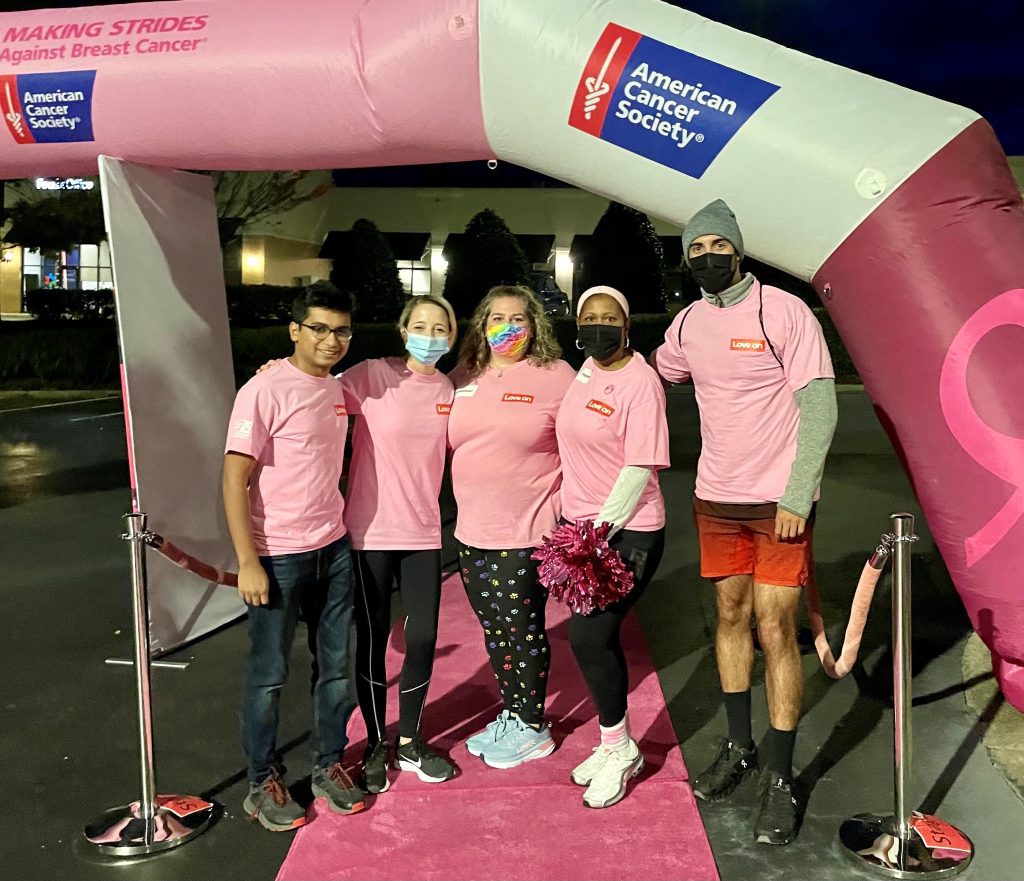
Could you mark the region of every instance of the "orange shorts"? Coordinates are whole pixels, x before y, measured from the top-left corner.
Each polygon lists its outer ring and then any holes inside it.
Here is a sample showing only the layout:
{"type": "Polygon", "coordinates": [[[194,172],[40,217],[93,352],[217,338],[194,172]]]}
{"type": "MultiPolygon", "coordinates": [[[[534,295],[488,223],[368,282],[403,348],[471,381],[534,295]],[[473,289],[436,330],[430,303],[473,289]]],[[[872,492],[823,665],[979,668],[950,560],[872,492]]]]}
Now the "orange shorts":
{"type": "Polygon", "coordinates": [[[701,577],[715,579],[738,575],[751,575],[756,583],[783,586],[802,587],[808,582],[813,566],[812,546],[813,516],[806,524],[804,533],[796,539],[784,541],[775,539],[775,518],[740,520],[714,516],[694,511],[700,547],[701,577]]]}

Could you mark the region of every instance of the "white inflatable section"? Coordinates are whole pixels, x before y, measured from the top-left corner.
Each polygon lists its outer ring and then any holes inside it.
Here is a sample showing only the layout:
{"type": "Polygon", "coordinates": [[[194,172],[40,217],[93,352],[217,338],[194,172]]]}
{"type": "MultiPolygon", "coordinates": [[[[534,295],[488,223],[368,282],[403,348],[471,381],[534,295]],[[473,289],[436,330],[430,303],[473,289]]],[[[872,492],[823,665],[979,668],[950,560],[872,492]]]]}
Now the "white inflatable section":
{"type": "MultiPolygon", "coordinates": [[[[742,220],[747,253],[807,280],[877,205],[930,157],[979,117],[977,113],[785,48],[668,5],[620,0],[594,0],[584,12],[580,4],[531,0],[490,0],[480,5],[481,79],[485,128],[495,155],[633,206],[682,226],[696,207],[722,196],[742,220]],[[645,34],[657,34],[663,42],[779,87],[739,129],[700,177],[689,176],[567,125],[583,69],[609,22],[645,34]]],[[[689,134],[700,138],[702,118],[698,113],[691,121],[689,134]]],[[[660,72],[686,82],[685,67],[660,72]]],[[[713,113],[694,104],[708,120],[713,113]]],[[[703,84],[714,92],[713,80],[703,84]]]]}

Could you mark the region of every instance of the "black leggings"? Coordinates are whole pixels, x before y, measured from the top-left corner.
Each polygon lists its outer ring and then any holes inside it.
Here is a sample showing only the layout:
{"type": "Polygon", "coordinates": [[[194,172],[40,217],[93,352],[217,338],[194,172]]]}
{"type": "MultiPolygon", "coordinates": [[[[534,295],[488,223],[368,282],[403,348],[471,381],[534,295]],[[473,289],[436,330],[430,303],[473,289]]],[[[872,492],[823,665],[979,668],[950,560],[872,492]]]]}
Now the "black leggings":
{"type": "Polygon", "coordinates": [[[525,723],[536,727],[543,723],[550,654],[545,625],[545,606],[548,595],[537,579],[537,563],[529,558],[535,549],[481,550],[459,544],[460,571],[469,600],[483,627],[485,647],[507,711],[516,713],[525,723]]]}
{"type": "Polygon", "coordinates": [[[603,610],[584,616],[573,612],[569,626],[570,644],[597,709],[600,725],[610,727],[619,723],[627,713],[628,671],[620,639],[620,627],[627,613],[639,599],[648,583],[652,580],[664,551],[665,536],[663,528],[653,532],[622,530],[609,541],[610,545],[616,548],[635,576],[635,587],[626,597],[603,610]]]}
{"type": "Polygon", "coordinates": [[[414,551],[353,551],[355,575],[356,681],[358,702],[367,728],[368,743],[372,746],[385,738],[387,694],[385,655],[391,627],[391,599],[393,583],[397,581],[406,618],[404,628],[406,650],[399,683],[399,734],[409,738],[417,735],[431,675],[437,636],[441,583],[440,549],[414,551]]]}

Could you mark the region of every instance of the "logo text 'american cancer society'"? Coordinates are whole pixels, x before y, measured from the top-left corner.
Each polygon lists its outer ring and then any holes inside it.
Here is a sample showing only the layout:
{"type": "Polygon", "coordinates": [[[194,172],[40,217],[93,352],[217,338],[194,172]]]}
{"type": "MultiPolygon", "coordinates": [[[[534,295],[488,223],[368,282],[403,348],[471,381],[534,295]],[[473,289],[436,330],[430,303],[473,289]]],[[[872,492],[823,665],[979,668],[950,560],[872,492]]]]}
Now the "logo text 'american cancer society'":
{"type": "Polygon", "coordinates": [[[93,141],[92,104],[95,70],[32,74],[0,75],[0,110],[10,133],[18,144],[59,143],[93,141]]]}
{"type": "Polygon", "coordinates": [[[570,126],[698,179],[750,116],[779,88],[773,84],[653,39],[611,22],[598,40],[581,76],[569,116],[570,126]]]}

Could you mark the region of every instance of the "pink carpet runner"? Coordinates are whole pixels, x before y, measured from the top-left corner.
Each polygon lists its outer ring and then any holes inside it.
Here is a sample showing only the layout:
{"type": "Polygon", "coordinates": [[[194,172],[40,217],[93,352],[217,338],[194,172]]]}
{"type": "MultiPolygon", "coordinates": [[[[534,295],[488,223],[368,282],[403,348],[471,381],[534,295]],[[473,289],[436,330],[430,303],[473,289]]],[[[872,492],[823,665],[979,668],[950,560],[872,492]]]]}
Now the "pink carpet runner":
{"type": "MultiPolygon", "coordinates": [[[[353,879],[522,879],[529,881],[661,879],[718,879],[718,874],[647,648],[633,616],[626,622],[622,636],[631,672],[630,717],[647,764],[622,802],[608,809],[592,810],[582,805],[582,789],[568,781],[571,768],[588,756],[599,739],[596,716],[568,644],[566,607],[553,601],[548,604],[550,645],[553,655],[547,713],[559,748],[551,756],[510,770],[494,770],[467,753],[462,743],[500,712],[495,683],[484,653],[481,630],[456,577],[446,580],[434,673],[422,727],[432,747],[450,755],[462,773],[445,784],[422,784],[413,774],[391,771],[392,787],[370,803],[364,812],[350,816],[334,815],[320,798],[311,810],[311,822],[298,832],[277,881],[347,881],[353,879]]],[[[352,720],[346,764],[357,768],[365,745],[365,731],[358,710],[352,720]]],[[[394,684],[400,666],[401,626],[395,628],[388,656],[389,680],[394,684]]],[[[397,730],[397,685],[389,689],[390,736],[397,730]]]]}

